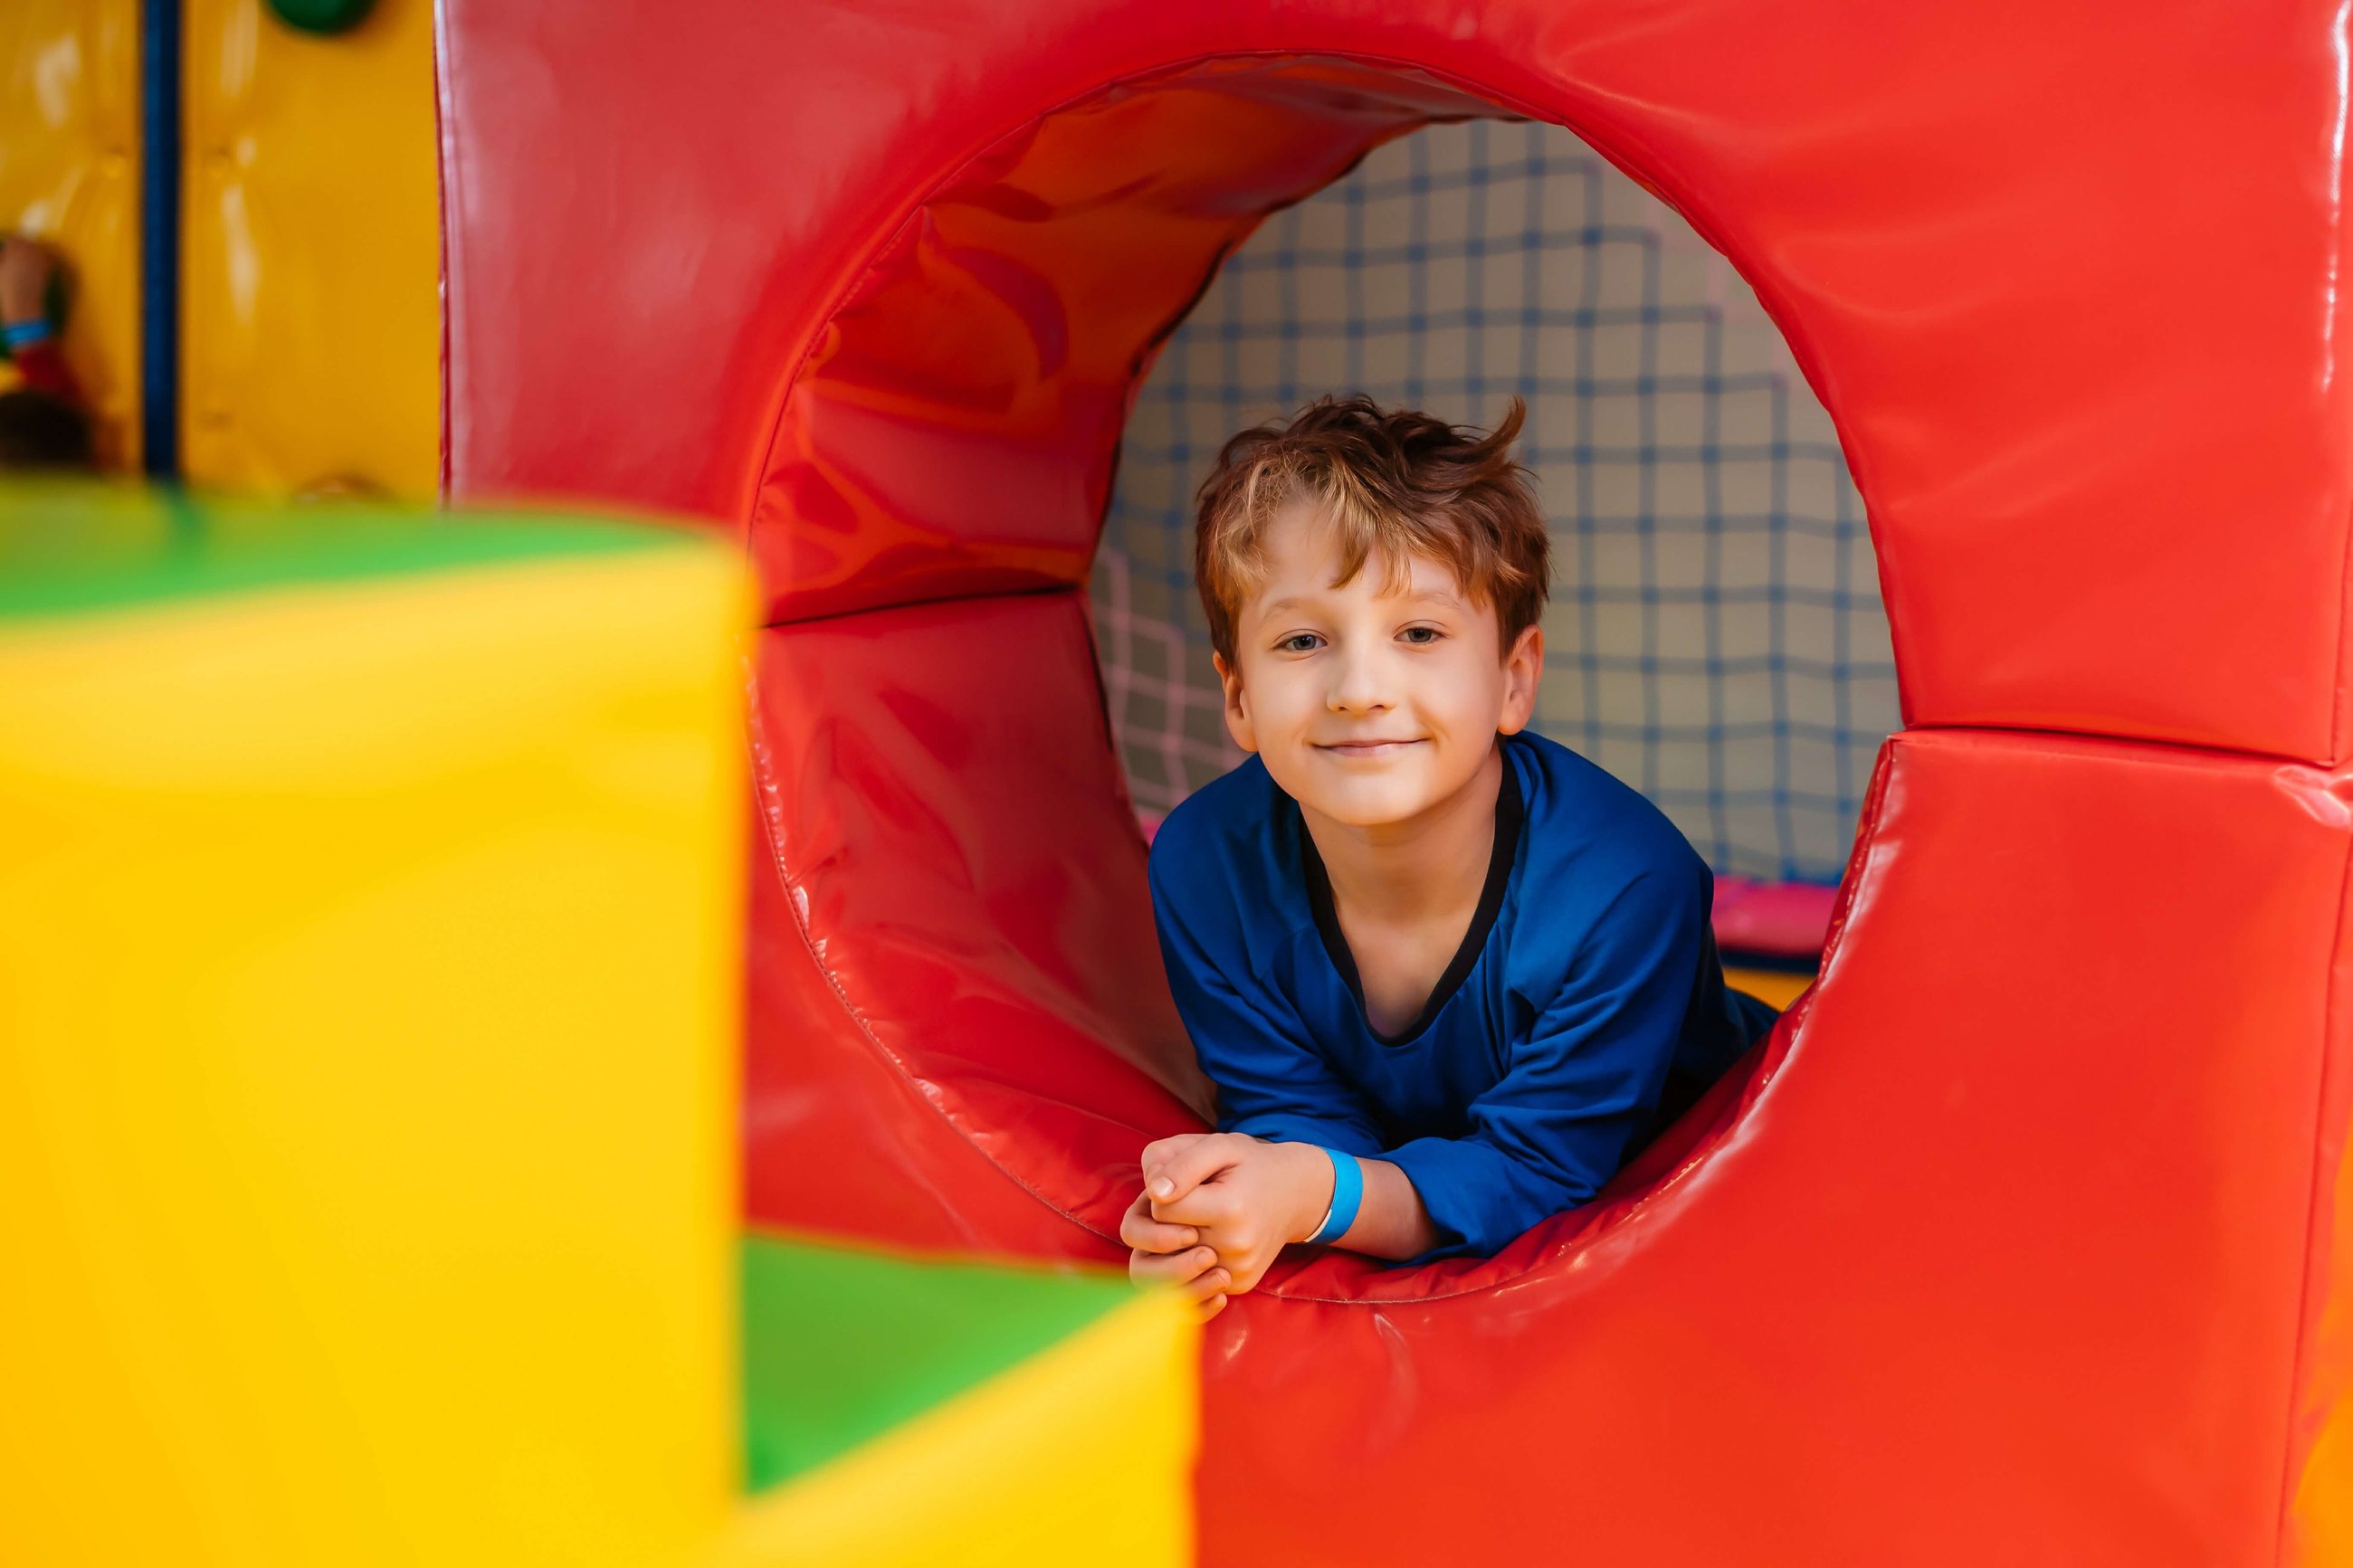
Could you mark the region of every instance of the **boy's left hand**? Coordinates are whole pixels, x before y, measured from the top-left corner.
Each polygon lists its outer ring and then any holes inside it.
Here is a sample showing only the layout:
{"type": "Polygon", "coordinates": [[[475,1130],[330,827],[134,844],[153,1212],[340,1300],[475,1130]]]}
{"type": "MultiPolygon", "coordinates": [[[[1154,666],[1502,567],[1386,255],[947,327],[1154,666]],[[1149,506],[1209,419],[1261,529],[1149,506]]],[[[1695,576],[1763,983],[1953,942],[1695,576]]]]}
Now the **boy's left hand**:
{"type": "Polygon", "coordinates": [[[1310,1144],[1269,1142],[1237,1133],[1189,1133],[1147,1144],[1141,1162],[1152,1216],[1164,1223],[1194,1226],[1232,1279],[1227,1293],[1239,1294],[1253,1289],[1286,1244],[1304,1239],[1320,1221],[1332,1196],[1333,1173],[1330,1159],[1321,1149],[1310,1144]]]}

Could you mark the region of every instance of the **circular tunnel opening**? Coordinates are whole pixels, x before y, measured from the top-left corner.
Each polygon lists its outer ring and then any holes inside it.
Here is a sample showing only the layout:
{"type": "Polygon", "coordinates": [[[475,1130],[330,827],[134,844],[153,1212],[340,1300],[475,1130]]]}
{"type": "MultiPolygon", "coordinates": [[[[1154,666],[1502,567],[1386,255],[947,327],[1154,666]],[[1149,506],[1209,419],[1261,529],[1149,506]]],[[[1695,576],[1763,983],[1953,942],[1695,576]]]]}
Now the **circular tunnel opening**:
{"type": "MultiPolygon", "coordinates": [[[[800,1174],[828,1090],[809,1081],[808,1018],[823,1014],[843,1036],[839,1092],[878,1059],[1010,1184],[994,1220],[967,1201],[935,1233],[951,1245],[1098,1256],[1133,1193],[1136,1152],[1209,1105],[1159,967],[1136,825],[1229,764],[1187,566],[1192,487],[1231,430],[1323,391],[1358,390],[1482,426],[1518,391],[1531,406],[1525,449],[1556,527],[1556,576],[1540,726],[1653,796],[1724,877],[1826,886],[1839,871],[1876,742],[1894,722],[1894,681],[1862,512],[1828,421],[1738,275],[1658,199],[1573,137],[1411,70],[1335,58],[1214,59],[1089,95],[1011,132],[937,183],[846,284],[785,398],[751,521],[769,600],[755,735],[770,850],[823,984],[754,968],[746,1205],[754,1218],[872,1232],[871,1194],[938,1180],[881,1131],[843,1153],[823,1192],[800,1174]],[[1032,1223],[1037,1205],[1092,1237],[1032,1223]],[[806,873],[856,863],[856,881],[806,873]]],[[[1356,1300],[1482,1285],[1525,1268],[1555,1225],[1608,1223],[1600,1203],[1536,1230],[1498,1257],[1391,1272],[1327,1260],[1269,1287],[1356,1300]]],[[[1746,1086],[1729,1083],[1612,1184],[1624,1199],[1724,1125],[1746,1086]]]]}
{"type": "Polygon", "coordinates": [[[1382,145],[1335,183],[1273,216],[1226,261],[1140,383],[1091,581],[1107,706],[1132,794],[1147,830],[1187,795],[1242,760],[1225,731],[1206,621],[1190,573],[1195,493],[1226,437],[1325,393],[1359,393],[1465,425],[1490,426],[1515,395],[1529,410],[1518,450],[1535,476],[1554,536],[1556,579],[1535,728],[1611,771],[1665,811],[1720,877],[1728,962],[1778,973],[1749,976],[1783,1004],[1812,963],[1880,742],[1899,724],[1895,670],[1864,510],[1832,425],[1771,320],[1731,264],[1664,203],[1559,126],[1481,120],[1437,125],[1382,145]]]}

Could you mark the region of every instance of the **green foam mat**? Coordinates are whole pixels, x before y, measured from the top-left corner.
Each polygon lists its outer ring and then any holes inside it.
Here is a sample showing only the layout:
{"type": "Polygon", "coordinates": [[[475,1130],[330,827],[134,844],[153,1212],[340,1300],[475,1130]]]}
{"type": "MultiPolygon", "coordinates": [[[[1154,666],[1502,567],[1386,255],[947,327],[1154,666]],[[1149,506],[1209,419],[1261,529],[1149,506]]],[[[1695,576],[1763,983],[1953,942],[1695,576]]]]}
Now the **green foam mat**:
{"type": "Polygon", "coordinates": [[[758,1237],[742,1243],[743,1405],[747,1485],[755,1490],[797,1476],[1046,1349],[1134,1298],[1133,1288],[1116,1277],[925,1261],[758,1237]]]}

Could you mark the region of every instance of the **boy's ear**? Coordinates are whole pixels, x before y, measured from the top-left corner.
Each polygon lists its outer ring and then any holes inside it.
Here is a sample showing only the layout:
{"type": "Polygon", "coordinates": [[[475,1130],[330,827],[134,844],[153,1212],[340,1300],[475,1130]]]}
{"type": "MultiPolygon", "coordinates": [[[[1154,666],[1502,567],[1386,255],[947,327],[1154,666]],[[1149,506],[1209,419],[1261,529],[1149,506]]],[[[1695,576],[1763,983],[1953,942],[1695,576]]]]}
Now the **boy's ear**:
{"type": "Polygon", "coordinates": [[[1247,710],[1239,670],[1228,662],[1223,655],[1213,653],[1213,666],[1221,682],[1224,697],[1224,720],[1229,734],[1238,747],[1246,752],[1256,752],[1254,729],[1247,710]]]}
{"type": "Polygon", "coordinates": [[[1544,669],[1544,642],[1541,626],[1533,625],[1524,629],[1504,658],[1504,700],[1498,722],[1498,733],[1510,734],[1523,731],[1532,720],[1537,690],[1544,669]]]}

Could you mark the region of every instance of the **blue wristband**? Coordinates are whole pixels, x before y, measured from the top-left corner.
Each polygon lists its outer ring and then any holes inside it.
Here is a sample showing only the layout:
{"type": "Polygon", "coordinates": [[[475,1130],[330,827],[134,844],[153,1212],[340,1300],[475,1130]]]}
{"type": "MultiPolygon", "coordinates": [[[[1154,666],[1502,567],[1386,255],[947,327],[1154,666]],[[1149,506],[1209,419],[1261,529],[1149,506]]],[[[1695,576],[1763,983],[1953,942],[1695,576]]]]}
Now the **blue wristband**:
{"type": "Polygon", "coordinates": [[[0,342],[12,351],[47,341],[53,333],[53,326],[45,318],[0,326],[0,342]]]}
{"type": "Polygon", "coordinates": [[[1338,1240],[1353,1226],[1360,1209],[1363,1194],[1363,1175],[1361,1164],[1355,1156],[1327,1147],[1324,1151],[1334,1166],[1335,1183],[1330,1206],[1322,1223],[1306,1240],[1307,1245],[1323,1245],[1338,1240]]]}

